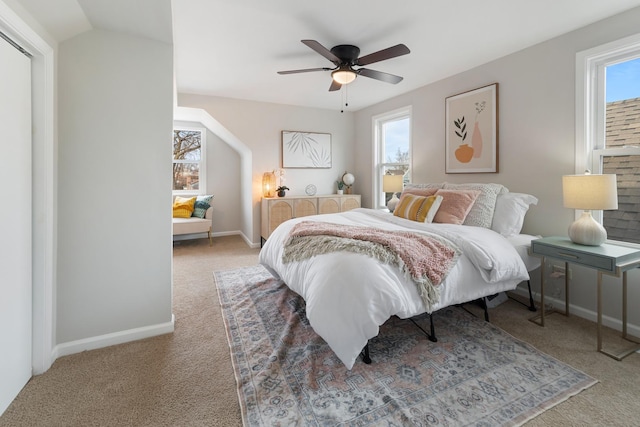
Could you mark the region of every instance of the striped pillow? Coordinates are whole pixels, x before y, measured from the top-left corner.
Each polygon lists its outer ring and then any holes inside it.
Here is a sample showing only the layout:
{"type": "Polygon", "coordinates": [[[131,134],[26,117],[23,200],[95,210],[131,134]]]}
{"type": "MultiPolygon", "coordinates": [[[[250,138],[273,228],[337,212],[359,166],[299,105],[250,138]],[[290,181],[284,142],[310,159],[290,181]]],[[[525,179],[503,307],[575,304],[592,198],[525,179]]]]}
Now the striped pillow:
{"type": "Polygon", "coordinates": [[[214,195],[206,195],[204,196],[197,196],[194,206],[193,212],[191,216],[200,218],[204,218],[208,209],[211,205],[211,201],[214,195]]]}
{"type": "Polygon", "coordinates": [[[400,200],[393,213],[396,216],[419,222],[431,223],[443,199],[442,196],[436,195],[425,197],[407,193],[403,193],[400,200]]]}
{"type": "Polygon", "coordinates": [[[188,218],[192,215],[194,208],[196,197],[186,198],[176,196],[173,203],[173,218],[188,218]]]}

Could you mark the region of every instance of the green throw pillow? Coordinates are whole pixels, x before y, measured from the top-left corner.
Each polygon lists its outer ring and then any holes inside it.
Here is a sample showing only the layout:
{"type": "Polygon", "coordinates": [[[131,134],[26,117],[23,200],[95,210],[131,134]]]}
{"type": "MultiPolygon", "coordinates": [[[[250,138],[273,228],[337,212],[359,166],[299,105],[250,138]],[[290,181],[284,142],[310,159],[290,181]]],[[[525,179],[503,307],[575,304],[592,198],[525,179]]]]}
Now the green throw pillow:
{"type": "Polygon", "coordinates": [[[192,217],[204,218],[207,210],[210,206],[211,201],[214,195],[206,195],[204,196],[197,196],[194,206],[194,211],[193,209],[192,217]]]}

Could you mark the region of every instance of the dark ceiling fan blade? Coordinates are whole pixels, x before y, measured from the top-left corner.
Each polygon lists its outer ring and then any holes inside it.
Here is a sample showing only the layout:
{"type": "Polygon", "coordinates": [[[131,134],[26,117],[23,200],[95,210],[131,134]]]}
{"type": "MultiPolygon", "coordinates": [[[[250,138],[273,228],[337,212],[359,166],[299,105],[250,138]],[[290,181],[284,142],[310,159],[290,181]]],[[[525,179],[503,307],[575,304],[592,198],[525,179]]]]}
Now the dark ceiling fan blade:
{"type": "Polygon", "coordinates": [[[279,74],[288,74],[303,73],[307,72],[324,71],[328,71],[332,69],[330,68],[324,67],[322,68],[301,69],[296,70],[280,71],[276,72],[279,74]]]}
{"type": "Polygon", "coordinates": [[[328,49],[315,40],[301,40],[301,42],[309,47],[332,62],[336,64],[340,63],[342,61],[336,56],[328,49]]]}
{"type": "Polygon", "coordinates": [[[332,78],[332,82],[330,86],[329,91],[333,91],[340,90],[342,85],[334,80],[332,78]]]}
{"type": "Polygon", "coordinates": [[[403,80],[403,77],[370,69],[363,68],[357,70],[356,73],[363,76],[383,81],[389,83],[396,84],[403,80]]]}
{"type": "Polygon", "coordinates": [[[355,65],[362,66],[404,55],[410,53],[409,48],[403,44],[399,44],[394,46],[387,48],[359,58],[356,60],[355,65]]]}

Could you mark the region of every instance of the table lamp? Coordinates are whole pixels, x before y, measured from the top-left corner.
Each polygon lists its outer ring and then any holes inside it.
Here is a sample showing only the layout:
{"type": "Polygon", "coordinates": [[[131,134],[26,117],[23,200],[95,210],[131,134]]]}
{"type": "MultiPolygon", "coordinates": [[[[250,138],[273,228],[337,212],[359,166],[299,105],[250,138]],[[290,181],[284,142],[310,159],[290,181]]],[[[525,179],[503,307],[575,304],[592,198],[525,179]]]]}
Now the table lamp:
{"type": "Polygon", "coordinates": [[[383,175],[383,193],[393,193],[392,198],[388,201],[387,206],[390,212],[393,212],[399,200],[395,193],[402,192],[403,188],[403,175],[383,175]]]}
{"type": "Polygon", "coordinates": [[[266,172],[263,174],[262,187],[263,193],[263,197],[267,197],[270,198],[275,196],[276,184],[276,178],[274,172],[266,172]]]}
{"type": "Polygon", "coordinates": [[[569,228],[569,237],[575,243],[590,246],[599,246],[607,240],[607,232],[602,225],[594,220],[591,214],[591,210],[612,210],[618,208],[616,174],[591,174],[587,172],[583,175],[563,175],[563,195],[564,207],[584,210],[583,214],[569,228]]]}

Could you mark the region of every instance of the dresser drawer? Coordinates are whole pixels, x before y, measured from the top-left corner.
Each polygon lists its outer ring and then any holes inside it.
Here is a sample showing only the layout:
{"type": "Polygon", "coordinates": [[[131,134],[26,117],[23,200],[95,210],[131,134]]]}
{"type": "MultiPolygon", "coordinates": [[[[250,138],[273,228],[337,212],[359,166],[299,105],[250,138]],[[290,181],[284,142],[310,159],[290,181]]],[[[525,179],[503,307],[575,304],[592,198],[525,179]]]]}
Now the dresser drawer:
{"type": "Polygon", "coordinates": [[[609,272],[616,272],[616,262],[615,258],[577,251],[572,249],[545,245],[534,240],[532,243],[532,252],[535,254],[544,256],[576,264],[579,264],[609,272]]]}

